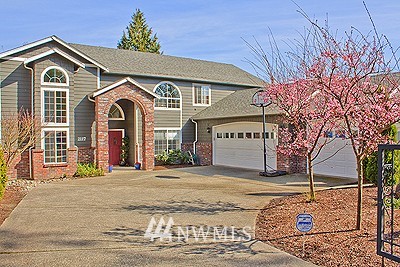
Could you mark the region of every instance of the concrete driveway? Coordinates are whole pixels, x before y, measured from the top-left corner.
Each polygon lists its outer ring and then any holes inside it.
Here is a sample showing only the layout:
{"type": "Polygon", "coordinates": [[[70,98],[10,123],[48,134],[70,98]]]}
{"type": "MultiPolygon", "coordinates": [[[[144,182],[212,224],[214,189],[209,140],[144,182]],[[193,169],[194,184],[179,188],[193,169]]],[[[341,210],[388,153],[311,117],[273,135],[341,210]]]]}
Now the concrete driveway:
{"type": "MultiPolygon", "coordinates": [[[[104,177],[87,178],[41,185],[29,193],[0,228],[0,266],[252,266],[314,266],[253,239],[255,219],[259,209],[273,198],[307,190],[307,180],[305,176],[287,176],[272,178],[258,177],[257,172],[237,169],[217,167],[194,167],[182,169],[149,172],[139,171],[116,171],[104,177]],[[170,231],[172,242],[167,238],[153,240],[143,237],[152,217],[156,223],[151,233],[157,233],[156,227],[162,215],[166,223],[172,217],[173,223],[170,231]],[[210,230],[208,235],[196,236],[202,227],[210,230]],[[179,229],[188,229],[186,240],[179,229]],[[249,235],[245,232],[251,233],[252,239],[248,240],[249,235]]],[[[349,181],[343,180],[317,179],[317,186],[322,188],[349,181]]]]}

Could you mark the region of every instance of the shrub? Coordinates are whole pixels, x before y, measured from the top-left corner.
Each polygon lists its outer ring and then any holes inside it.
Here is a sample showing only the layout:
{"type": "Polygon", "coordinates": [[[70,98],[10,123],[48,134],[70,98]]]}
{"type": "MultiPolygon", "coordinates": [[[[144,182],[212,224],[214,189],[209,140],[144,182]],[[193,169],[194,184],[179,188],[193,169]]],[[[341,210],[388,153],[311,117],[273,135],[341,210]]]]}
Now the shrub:
{"type": "MultiPolygon", "coordinates": [[[[392,161],[392,157],[394,157],[394,174],[392,180],[391,170],[386,170],[387,176],[385,180],[385,185],[395,185],[399,183],[400,179],[400,151],[396,150],[395,149],[394,153],[388,152],[390,151],[385,152],[384,159],[385,163],[390,164],[392,161]]],[[[377,152],[373,152],[369,157],[364,160],[364,177],[373,184],[377,185],[378,173],[378,157],[377,152]]],[[[392,141],[397,142],[397,130],[395,125],[392,125],[386,132],[392,141]]]]}
{"type": "Polygon", "coordinates": [[[6,162],[4,157],[4,153],[2,149],[0,149],[0,201],[2,198],[6,187],[7,181],[7,169],[6,162]]]}
{"type": "Polygon", "coordinates": [[[169,152],[165,151],[162,154],[156,155],[156,161],[162,163],[162,164],[171,165],[186,164],[190,162],[190,156],[188,152],[182,152],[181,150],[177,149],[175,150],[170,150],[169,152]]]}
{"type": "Polygon", "coordinates": [[[77,170],[74,176],[79,177],[86,177],[103,176],[104,174],[104,173],[103,169],[99,168],[98,168],[92,163],[87,164],[85,163],[78,163],[77,168],[77,170]]]}

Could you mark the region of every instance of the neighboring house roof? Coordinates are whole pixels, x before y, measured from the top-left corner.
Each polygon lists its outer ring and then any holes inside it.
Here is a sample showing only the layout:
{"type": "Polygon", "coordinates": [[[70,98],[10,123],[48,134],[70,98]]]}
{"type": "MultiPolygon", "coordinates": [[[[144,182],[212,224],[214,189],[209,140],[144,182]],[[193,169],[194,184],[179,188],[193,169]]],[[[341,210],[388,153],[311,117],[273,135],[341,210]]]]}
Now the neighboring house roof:
{"type": "MultiPolygon", "coordinates": [[[[262,116],[262,109],[251,104],[253,95],[260,89],[254,88],[252,89],[238,90],[222,99],[209,107],[198,113],[192,117],[195,120],[213,119],[233,117],[262,116]]],[[[265,112],[267,115],[282,114],[282,113],[275,105],[271,105],[265,108],[265,112]]]]}
{"type": "Polygon", "coordinates": [[[135,51],[76,44],[69,44],[73,47],[108,67],[110,73],[126,75],[135,75],[147,77],[158,77],[204,82],[243,86],[250,87],[261,87],[263,83],[262,80],[239,68],[234,65],[187,58],[163,55],[152,53],[139,52],[135,51]]]}
{"type": "MultiPolygon", "coordinates": [[[[32,48],[54,41],[76,54],[80,56],[95,65],[107,72],[108,71],[107,67],[93,59],[87,55],[79,51],[56,36],[52,36],[27,44],[1,53],[0,54],[0,58],[6,58],[12,55],[26,50],[32,48]]],[[[53,50],[55,52],[65,57],[65,53],[62,53],[62,51],[58,50],[59,51],[53,50]]]]}
{"type": "Polygon", "coordinates": [[[104,87],[92,93],[92,96],[95,97],[102,94],[119,86],[123,84],[128,82],[136,86],[142,90],[146,92],[155,98],[159,98],[159,96],[151,91],[147,89],[133,79],[129,77],[127,77],[125,78],[120,80],[110,85],[104,87]]]}

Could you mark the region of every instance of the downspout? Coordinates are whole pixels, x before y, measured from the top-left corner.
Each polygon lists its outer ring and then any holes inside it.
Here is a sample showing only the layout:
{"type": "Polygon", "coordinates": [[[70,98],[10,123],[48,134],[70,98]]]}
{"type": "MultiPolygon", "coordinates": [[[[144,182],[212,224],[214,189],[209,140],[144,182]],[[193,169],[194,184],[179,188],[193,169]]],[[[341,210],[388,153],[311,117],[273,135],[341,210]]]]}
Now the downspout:
{"type": "Polygon", "coordinates": [[[196,144],[198,140],[198,125],[196,121],[194,121],[191,117],[190,119],[195,126],[195,139],[193,143],[193,153],[196,154],[196,144]]]}
{"type": "MultiPolygon", "coordinates": [[[[34,72],[33,68],[28,67],[25,63],[23,65],[26,69],[31,71],[31,112],[32,120],[34,120],[34,72]]],[[[32,151],[33,147],[30,147],[28,151],[29,151],[29,171],[30,179],[34,178],[33,177],[32,162],[32,151]]]]}
{"type": "Polygon", "coordinates": [[[90,95],[87,95],[88,100],[91,102],[95,103],[95,100],[90,97],[90,95]]]}

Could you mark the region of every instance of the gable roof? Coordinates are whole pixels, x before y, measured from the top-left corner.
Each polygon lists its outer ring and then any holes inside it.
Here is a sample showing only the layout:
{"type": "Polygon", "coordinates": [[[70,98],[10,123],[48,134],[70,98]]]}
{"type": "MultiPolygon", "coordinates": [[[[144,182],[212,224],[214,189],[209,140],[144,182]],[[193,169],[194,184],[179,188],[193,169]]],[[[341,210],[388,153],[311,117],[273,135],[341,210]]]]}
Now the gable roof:
{"type": "Polygon", "coordinates": [[[0,58],[5,58],[12,55],[26,50],[32,48],[39,46],[43,44],[48,43],[53,41],[56,42],[69,50],[85,59],[100,68],[107,72],[108,72],[108,68],[104,65],[98,62],[87,55],[86,54],[79,51],[56,36],[52,36],[27,44],[1,53],[0,54],[0,58]]]}
{"type": "Polygon", "coordinates": [[[32,57],[28,58],[24,60],[24,64],[28,64],[39,59],[50,55],[55,53],[69,60],[79,66],[84,68],[85,66],[86,65],[77,59],[60,50],[56,48],[52,48],[52,49],[32,57]]]}
{"type": "MultiPolygon", "coordinates": [[[[262,109],[251,104],[253,95],[260,89],[256,88],[251,88],[253,89],[238,90],[222,99],[216,103],[198,113],[192,117],[195,120],[213,119],[233,117],[262,116],[262,109]]],[[[268,115],[283,114],[275,105],[271,105],[265,108],[265,113],[268,115]]]]}
{"type": "Polygon", "coordinates": [[[129,75],[136,75],[146,77],[158,77],[174,79],[187,80],[198,82],[204,82],[251,87],[255,87],[262,86],[262,81],[258,78],[247,72],[231,64],[219,63],[201,60],[157,54],[110,48],[77,44],[69,44],[73,47],[108,67],[110,73],[129,75]]]}
{"type": "Polygon", "coordinates": [[[159,98],[159,96],[153,92],[149,90],[144,87],[139,83],[133,79],[129,77],[127,77],[125,78],[120,80],[102,88],[93,92],[92,96],[95,97],[102,94],[119,86],[127,82],[128,82],[136,86],[149,94],[155,98],[159,98]]]}

